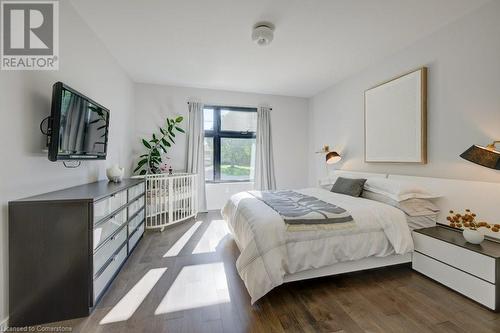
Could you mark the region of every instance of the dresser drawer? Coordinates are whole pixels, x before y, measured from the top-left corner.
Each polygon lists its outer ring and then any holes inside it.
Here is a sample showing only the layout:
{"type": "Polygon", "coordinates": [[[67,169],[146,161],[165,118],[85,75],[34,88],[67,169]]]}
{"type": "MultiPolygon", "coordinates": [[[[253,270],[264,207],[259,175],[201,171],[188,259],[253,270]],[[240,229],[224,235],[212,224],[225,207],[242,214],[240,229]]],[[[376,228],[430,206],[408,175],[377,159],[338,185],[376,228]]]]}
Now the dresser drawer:
{"type": "Polygon", "coordinates": [[[130,221],[129,222],[128,228],[129,232],[129,236],[134,232],[137,227],[138,226],[143,222],[144,218],[144,209],[143,209],[130,221]]]}
{"type": "Polygon", "coordinates": [[[102,219],[126,204],[127,202],[127,190],[123,190],[112,195],[95,203],[94,204],[94,223],[98,222],[102,219]]]}
{"type": "Polygon", "coordinates": [[[462,271],[440,262],[414,251],[413,256],[412,265],[413,269],[423,274],[472,299],[494,310],[496,306],[495,298],[496,294],[496,290],[495,285],[475,277],[462,271]]]}
{"type": "Polygon", "coordinates": [[[106,287],[127,257],[127,246],[123,246],[121,250],[115,255],[106,268],[99,276],[95,278],[93,282],[94,302],[99,298],[106,287]]]}
{"type": "Polygon", "coordinates": [[[142,208],[144,207],[144,198],[143,196],[141,197],[129,205],[128,210],[128,216],[132,216],[142,208]]]}
{"type": "Polygon", "coordinates": [[[93,255],[93,270],[95,276],[98,272],[109,259],[111,258],[121,245],[125,243],[127,239],[127,228],[125,227],[103,244],[104,245],[93,255]]]}
{"type": "Polygon", "coordinates": [[[127,212],[125,208],[115,215],[111,217],[107,220],[94,226],[93,235],[93,251],[101,244],[110,236],[124,224],[126,223],[127,219],[127,212]]]}
{"type": "Polygon", "coordinates": [[[129,239],[129,251],[133,251],[132,250],[135,246],[144,232],[144,223],[142,223],[133,234],[129,239]]]}
{"type": "Polygon", "coordinates": [[[415,232],[413,232],[413,235],[415,250],[428,256],[476,276],[495,284],[495,259],[449,243],[415,232]]]}
{"type": "Polygon", "coordinates": [[[128,198],[129,202],[145,192],[145,183],[141,183],[139,184],[134,186],[128,189],[128,198]]]}

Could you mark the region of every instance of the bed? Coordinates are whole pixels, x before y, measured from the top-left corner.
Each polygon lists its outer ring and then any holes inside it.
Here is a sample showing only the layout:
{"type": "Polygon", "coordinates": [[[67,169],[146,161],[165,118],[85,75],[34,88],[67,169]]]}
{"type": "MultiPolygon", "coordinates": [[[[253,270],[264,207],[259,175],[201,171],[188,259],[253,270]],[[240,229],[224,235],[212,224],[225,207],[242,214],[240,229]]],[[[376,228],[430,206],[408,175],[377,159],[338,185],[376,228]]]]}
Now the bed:
{"type": "Polygon", "coordinates": [[[363,198],[334,193],[321,188],[310,188],[294,191],[341,207],[349,212],[355,222],[355,227],[343,229],[326,229],[322,228],[297,231],[289,231],[281,215],[258,197],[258,192],[243,192],[233,195],[222,210],[222,214],[241,252],[236,264],[237,269],[251,297],[252,304],[274,288],[286,282],[403,263],[410,262],[413,249],[413,242],[405,215],[401,210],[386,204],[363,198]]]}

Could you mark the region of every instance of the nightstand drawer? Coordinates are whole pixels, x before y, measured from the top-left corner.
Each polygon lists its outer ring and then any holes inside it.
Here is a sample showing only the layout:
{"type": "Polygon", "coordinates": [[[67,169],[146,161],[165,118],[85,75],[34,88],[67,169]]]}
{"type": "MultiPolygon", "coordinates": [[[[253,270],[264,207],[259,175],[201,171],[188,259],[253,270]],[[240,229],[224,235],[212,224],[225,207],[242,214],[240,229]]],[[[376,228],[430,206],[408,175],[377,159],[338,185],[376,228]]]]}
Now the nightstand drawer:
{"type": "Polygon", "coordinates": [[[459,270],[414,251],[413,256],[412,265],[413,269],[441,283],[486,306],[491,309],[496,310],[496,289],[494,284],[492,284],[459,270]]]}
{"type": "Polygon", "coordinates": [[[496,282],[495,277],[496,262],[494,258],[480,254],[458,246],[415,232],[413,232],[413,235],[415,250],[428,256],[476,276],[494,284],[496,282]]]}

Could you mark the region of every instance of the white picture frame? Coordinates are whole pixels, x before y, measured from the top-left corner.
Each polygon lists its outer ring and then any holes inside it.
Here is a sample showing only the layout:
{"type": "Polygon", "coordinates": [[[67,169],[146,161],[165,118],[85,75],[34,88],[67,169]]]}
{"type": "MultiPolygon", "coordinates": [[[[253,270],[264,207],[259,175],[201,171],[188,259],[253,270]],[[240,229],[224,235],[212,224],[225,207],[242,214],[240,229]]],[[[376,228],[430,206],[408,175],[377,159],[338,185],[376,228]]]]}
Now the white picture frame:
{"type": "Polygon", "coordinates": [[[416,163],[423,164],[427,163],[427,68],[423,67],[382,83],[365,91],[364,97],[365,101],[365,162],[372,163],[416,163]]]}

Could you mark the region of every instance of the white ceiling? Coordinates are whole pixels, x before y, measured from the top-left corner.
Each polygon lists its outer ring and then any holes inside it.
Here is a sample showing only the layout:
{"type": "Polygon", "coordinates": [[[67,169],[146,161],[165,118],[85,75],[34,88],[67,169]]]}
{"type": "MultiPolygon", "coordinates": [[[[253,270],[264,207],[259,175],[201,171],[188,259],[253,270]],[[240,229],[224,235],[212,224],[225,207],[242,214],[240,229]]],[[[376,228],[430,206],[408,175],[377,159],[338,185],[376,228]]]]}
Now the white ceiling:
{"type": "Polygon", "coordinates": [[[139,82],[309,97],[325,89],[336,82],[397,51],[484,4],[487,0],[254,0],[86,0],[72,0],[77,10],[133,79],[139,82]],[[251,29],[255,23],[262,20],[271,21],[276,27],[274,40],[269,47],[259,47],[251,41],[251,29]]]}

